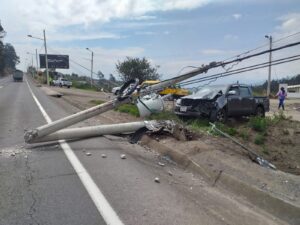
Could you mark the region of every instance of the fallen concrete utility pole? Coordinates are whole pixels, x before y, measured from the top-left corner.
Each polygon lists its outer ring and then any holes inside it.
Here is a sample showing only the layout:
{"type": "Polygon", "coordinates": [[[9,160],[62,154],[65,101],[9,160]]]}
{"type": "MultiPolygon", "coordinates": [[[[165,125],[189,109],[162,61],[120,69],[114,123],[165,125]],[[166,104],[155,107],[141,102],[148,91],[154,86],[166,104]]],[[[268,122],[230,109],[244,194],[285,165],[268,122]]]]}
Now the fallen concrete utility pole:
{"type": "Polygon", "coordinates": [[[69,126],[70,126],[79,122],[95,116],[102,113],[115,108],[120,105],[125,103],[129,103],[131,99],[124,99],[126,100],[122,101],[113,100],[97,106],[88,109],[77,113],[66,117],[55,121],[51,123],[41,126],[33,130],[27,131],[24,135],[25,142],[29,143],[34,141],[34,139],[42,137],[69,126]]]}
{"type": "Polygon", "coordinates": [[[252,150],[245,146],[235,139],[226,133],[222,131],[217,128],[216,129],[216,125],[210,122],[211,127],[212,125],[212,130],[214,130],[221,134],[222,135],[228,138],[236,144],[238,145],[248,152],[251,159],[260,165],[264,167],[269,168],[276,170],[276,169],[275,165],[272,164],[257,154],[252,150]]]}
{"type": "Polygon", "coordinates": [[[115,124],[105,125],[92,126],[88,127],[76,128],[64,129],[50,134],[45,136],[29,140],[28,143],[32,143],[47,142],[61,140],[66,140],[92,137],[104,135],[123,134],[133,133],[142,128],[146,128],[152,132],[156,132],[163,129],[168,132],[172,133],[176,124],[172,121],[167,120],[165,121],[160,121],[152,120],[150,121],[142,121],[126,123],[115,124]]]}

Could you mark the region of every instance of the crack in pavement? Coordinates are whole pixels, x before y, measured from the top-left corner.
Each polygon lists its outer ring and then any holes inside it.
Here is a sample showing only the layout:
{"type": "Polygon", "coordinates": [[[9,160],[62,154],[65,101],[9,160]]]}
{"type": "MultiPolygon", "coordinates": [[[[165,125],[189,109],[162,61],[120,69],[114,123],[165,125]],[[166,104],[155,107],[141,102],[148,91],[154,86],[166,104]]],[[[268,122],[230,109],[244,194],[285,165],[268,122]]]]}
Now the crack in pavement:
{"type": "Polygon", "coordinates": [[[27,213],[30,217],[33,222],[38,225],[40,225],[39,221],[34,217],[34,213],[36,212],[36,208],[35,208],[37,200],[36,195],[36,193],[31,189],[33,178],[32,171],[29,165],[29,158],[26,154],[27,157],[25,157],[26,159],[25,163],[26,169],[26,174],[27,188],[30,193],[31,193],[31,198],[32,196],[33,201],[28,212],[27,213]]]}

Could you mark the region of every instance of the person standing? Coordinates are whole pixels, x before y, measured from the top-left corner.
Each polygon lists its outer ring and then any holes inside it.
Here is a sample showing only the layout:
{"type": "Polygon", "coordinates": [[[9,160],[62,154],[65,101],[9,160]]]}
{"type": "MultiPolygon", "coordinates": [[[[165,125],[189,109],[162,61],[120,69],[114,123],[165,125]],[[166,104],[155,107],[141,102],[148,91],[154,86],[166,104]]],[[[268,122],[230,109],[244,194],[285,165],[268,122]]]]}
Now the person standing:
{"type": "Polygon", "coordinates": [[[281,87],[277,94],[276,93],[276,97],[278,97],[279,103],[278,108],[279,110],[281,106],[283,110],[285,110],[284,107],[284,102],[287,95],[286,91],[285,91],[284,87],[281,87]]]}

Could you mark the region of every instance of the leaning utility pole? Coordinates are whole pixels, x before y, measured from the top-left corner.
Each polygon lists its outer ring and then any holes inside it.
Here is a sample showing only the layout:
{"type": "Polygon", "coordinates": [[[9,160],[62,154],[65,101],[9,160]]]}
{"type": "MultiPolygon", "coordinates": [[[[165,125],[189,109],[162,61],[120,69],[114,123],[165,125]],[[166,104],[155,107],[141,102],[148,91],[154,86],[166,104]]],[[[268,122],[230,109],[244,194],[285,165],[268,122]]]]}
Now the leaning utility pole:
{"type": "Polygon", "coordinates": [[[270,35],[265,35],[265,37],[269,39],[269,47],[270,45],[269,50],[270,48],[269,57],[269,65],[268,76],[267,91],[267,97],[270,97],[270,93],[271,79],[271,70],[272,54],[272,36],[270,35]]]}

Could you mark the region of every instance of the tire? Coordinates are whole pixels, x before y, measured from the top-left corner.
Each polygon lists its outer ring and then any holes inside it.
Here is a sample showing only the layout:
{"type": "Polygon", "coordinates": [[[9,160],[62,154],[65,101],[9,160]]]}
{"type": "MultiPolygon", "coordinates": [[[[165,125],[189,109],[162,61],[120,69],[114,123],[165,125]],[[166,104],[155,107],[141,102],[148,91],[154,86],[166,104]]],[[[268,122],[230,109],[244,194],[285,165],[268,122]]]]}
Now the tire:
{"type": "Polygon", "coordinates": [[[67,86],[67,88],[70,88],[70,86],[67,86]]]}
{"type": "Polygon", "coordinates": [[[258,106],[255,111],[255,116],[261,117],[265,117],[265,111],[263,107],[262,106],[258,106]]]}
{"type": "Polygon", "coordinates": [[[119,94],[119,90],[118,90],[113,94],[118,95],[119,94]]]}
{"type": "Polygon", "coordinates": [[[217,110],[213,110],[210,115],[210,121],[213,122],[219,122],[224,123],[226,122],[228,117],[227,118],[227,113],[225,109],[224,108],[217,110]]]}

